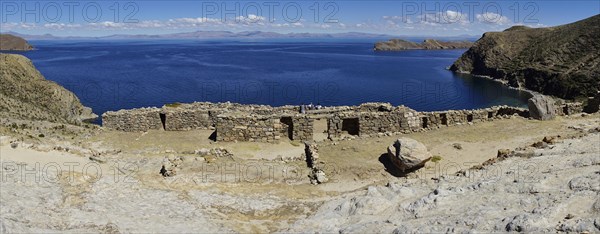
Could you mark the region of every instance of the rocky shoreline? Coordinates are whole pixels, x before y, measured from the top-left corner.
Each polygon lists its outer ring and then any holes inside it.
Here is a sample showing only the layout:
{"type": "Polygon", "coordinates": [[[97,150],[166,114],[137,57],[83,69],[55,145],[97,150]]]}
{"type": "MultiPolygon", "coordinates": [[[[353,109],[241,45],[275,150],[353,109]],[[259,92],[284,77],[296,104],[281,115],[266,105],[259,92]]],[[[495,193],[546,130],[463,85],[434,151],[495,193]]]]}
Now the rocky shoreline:
{"type": "Polygon", "coordinates": [[[400,39],[392,39],[385,42],[377,42],[374,46],[374,51],[392,51],[415,50],[434,50],[457,49],[464,49],[469,48],[475,43],[468,41],[440,41],[433,39],[427,39],[420,43],[413,42],[400,39]]]}
{"type": "Polygon", "coordinates": [[[600,14],[571,24],[547,28],[530,28],[522,26],[516,26],[501,32],[490,32],[486,33],[450,67],[451,71],[491,77],[506,81],[509,86],[528,89],[545,94],[567,99],[594,96],[599,90],[600,86],[600,43],[594,39],[600,37],[600,14]]]}
{"type": "Polygon", "coordinates": [[[44,120],[63,123],[78,124],[95,119],[99,117],[93,113],[91,108],[83,106],[77,96],[68,90],[56,83],[45,79],[42,74],[38,71],[30,60],[24,56],[15,54],[6,54],[0,53],[0,110],[2,110],[0,116],[7,118],[34,120],[44,120]]]}

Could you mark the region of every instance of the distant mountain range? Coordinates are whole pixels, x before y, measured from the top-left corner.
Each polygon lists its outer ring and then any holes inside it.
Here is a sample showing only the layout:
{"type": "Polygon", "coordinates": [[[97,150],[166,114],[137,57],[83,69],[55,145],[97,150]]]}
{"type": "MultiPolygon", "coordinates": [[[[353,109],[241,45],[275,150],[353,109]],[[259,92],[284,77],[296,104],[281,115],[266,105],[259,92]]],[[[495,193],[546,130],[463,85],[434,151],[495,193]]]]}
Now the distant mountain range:
{"type": "MultiPolygon", "coordinates": [[[[21,37],[27,40],[90,40],[88,39],[105,40],[136,39],[329,39],[382,39],[397,38],[397,36],[382,34],[363,33],[359,32],[333,33],[283,33],[256,31],[233,32],[229,31],[197,31],[193,32],[189,32],[166,34],[149,35],[145,34],[132,35],[126,34],[119,34],[97,37],[87,37],[73,36],[61,37],[50,34],[36,35],[23,34],[15,32],[7,32],[5,33],[21,37]]],[[[409,40],[421,40],[424,38],[440,38],[456,40],[476,40],[480,36],[466,35],[459,35],[461,36],[447,37],[421,36],[415,36],[403,37],[409,40]]]]}

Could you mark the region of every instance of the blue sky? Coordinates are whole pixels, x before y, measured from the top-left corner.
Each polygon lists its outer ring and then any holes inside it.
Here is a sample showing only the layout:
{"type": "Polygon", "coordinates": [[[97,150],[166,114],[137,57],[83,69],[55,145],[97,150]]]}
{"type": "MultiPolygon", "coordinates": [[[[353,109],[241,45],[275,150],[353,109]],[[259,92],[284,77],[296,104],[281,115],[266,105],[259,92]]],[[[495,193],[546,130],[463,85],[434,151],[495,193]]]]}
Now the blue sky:
{"type": "Polygon", "coordinates": [[[600,0],[574,1],[394,1],[369,1],[365,0],[337,1],[317,1],[313,0],[289,1],[172,1],[161,0],[129,1],[110,0],[96,1],[17,1],[3,0],[0,4],[0,30],[4,32],[11,31],[29,34],[43,34],[48,33],[64,36],[98,36],[114,34],[160,34],[203,30],[248,31],[268,31],[284,33],[295,32],[331,33],[336,32],[360,32],[415,36],[420,35],[448,36],[463,35],[478,35],[487,31],[499,31],[514,25],[526,25],[534,27],[553,26],[577,21],[600,13],[600,0]]]}

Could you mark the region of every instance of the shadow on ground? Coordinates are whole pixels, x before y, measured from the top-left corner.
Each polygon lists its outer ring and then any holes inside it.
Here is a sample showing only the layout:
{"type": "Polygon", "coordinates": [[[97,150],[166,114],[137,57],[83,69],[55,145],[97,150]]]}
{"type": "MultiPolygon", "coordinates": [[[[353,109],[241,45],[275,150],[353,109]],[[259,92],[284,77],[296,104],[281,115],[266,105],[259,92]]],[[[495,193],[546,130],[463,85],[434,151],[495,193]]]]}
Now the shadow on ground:
{"type": "Polygon", "coordinates": [[[387,172],[391,175],[397,177],[404,177],[409,174],[419,169],[421,169],[420,168],[404,171],[399,170],[392,162],[386,153],[380,155],[379,160],[384,166],[385,167],[385,171],[387,172]]]}

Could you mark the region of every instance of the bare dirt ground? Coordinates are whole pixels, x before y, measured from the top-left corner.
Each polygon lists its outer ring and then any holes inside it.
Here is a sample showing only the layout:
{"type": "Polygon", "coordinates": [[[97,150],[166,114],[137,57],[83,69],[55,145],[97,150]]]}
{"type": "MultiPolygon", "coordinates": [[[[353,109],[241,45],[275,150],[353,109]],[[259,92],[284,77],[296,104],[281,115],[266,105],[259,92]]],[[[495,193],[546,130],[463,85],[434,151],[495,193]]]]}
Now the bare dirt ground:
{"type": "MultiPolygon", "coordinates": [[[[453,126],[423,132],[401,135],[421,141],[440,161],[428,163],[425,168],[405,175],[396,175],[386,162],[385,150],[398,136],[384,136],[332,142],[328,140],[319,141],[320,160],[326,164],[325,171],[330,182],[314,186],[310,184],[303,143],[286,141],[277,144],[242,142],[233,143],[212,142],[209,138],[211,131],[123,133],[92,127],[64,126],[42,122],[13,124],[5,122],[0,129],[0,159],[2,166],[0,228],[7,232],[38,232],[61,231],[82,232],[266,232],[286,231],[303,232],[445,231],[447,216],[465,211],[449,208],[469,199],[476,201],[473,210],[482,210],[485,202],[473,198],[484,196],[487,202],[506,207],[507,212],[487,212],[473,213],[477,224],[458,225],[456,230],[507,231],[506,225],[532,230],[553,231],[565,212],[577,217],[566,221],[563,229],[597,232],[592,215],[600,216],[594,209],[584,215],[576,209],[593,206],[599,191],[593,182],[586,182],[588,177],[595,179],[595,170],[600,172],[599,151],[594,142],[600,135],[589,132],[600,125],[599,114],[589,116],[559,117],[550,121],[534,121],[516,117],[471,125],[453,126]],[[460,198],[453,187],[465,189],[475,183],[489,183],[480,178],[453,184],[448,182],[456,173],[495,158],[499,149],[512,149],[529,146],[545,137],[558,135],[566,141],[548,149],[537,149],[535,159],[511,159],[500,163],[508,165],[513,160],[541,164],[546,158],[570,169],[561,170],[547,163],[534,174],[537,178],[547,171],[552,178],[542,178],[545,188],[561,190],[572,179],[581,177],[583,190],[566,189],[563,196],[543,198],[556,200],[563,211],[551,213],[538,212],[524,218],[515,216],[531,214],[517,209],[519,202],[533,203],[536,195],[514,193],[506,203],[493,203],[497,192],[507,190],[514,181],[496,180],[498,184],[460,198]],[[165,178],[159,174],[163,161],[168,158],[181,158],[182,162],[176,176],[165,178]],[[448,195],[441,204],[426,199],[437,188],[446,189],[448,195]],[[201,155],[201,149],[226,149],[227,155],[201,155]],[[524,225],[541,216],[547,224],[524,225]],[[418,219],[437,212],[437,218],[418,219]],[[393,211],[386,209],[400,205],[404,206],[393,211]],[[403,226],[398,226],[404,220],[411,220],[403,226]],[[511,220],[505,221],[506,215],[512,215],[511,220]],[[565,173],[575,174],[564,179],[565,173]],[[397,200],[399,195],[405,196],[402,201],[397,200]],[[397,186],[410,188],[405,191],[397,186]]],[[[558,209],[554,206],[538,206],[553,210],[558,209]]],[[[319,129],[326,128],[319,122],[319,129]]]]}

